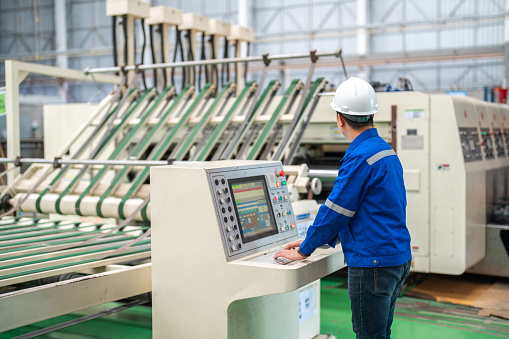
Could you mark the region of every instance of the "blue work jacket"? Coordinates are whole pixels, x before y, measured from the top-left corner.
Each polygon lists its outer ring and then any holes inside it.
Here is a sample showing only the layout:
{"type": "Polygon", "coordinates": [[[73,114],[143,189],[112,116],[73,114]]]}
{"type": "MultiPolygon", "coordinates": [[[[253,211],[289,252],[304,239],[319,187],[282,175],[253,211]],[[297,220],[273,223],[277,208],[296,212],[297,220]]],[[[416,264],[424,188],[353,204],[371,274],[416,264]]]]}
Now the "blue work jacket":
{"type": "Polygon", "coordinates": [[[373,128],[363,132],[352,141],[346,152],[332,191],[324,205],[320,207],[313,224],[309,228],[305,239],[301,245],[300,250],[303,254],[310,255],[316,248],[328,244],[334,248],[339,237],[345,257],[348,266],[359,267],[383,267],[400,265],[411,260],[410,235],[406,225],[406,193],[404,185],[402,165],[393,149],[378,134],[377,129],[373,128]]]}

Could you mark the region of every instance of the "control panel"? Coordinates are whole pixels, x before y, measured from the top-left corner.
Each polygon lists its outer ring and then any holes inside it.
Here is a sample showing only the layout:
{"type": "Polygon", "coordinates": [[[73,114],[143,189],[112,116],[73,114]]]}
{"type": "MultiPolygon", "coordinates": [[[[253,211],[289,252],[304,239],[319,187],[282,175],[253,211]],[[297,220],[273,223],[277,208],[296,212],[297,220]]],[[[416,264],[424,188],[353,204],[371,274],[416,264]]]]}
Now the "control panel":
{"type": "Polygon", "coordinates": [[[248,168],[212,171],[208,173],[209,182],[214,202],[220,230],[227,260],[237,259],[256,252],[265,247],[275,247],[280,243],[287,242],[297,238],[296,223],[286,183],[286,177],[282,165],[270,165],[248,168]]]}
{"type": "Polygon", "coordinates": [[[478,161],[482,160],[482,151],[477,128],[470,128],[464,127],[459,129],[459,131],[464,157],[465,162],[478,161]]]}
{"type": "Polygon", "coordinates": [[[502,158],[506,156],[505,151],[505,144],[504,146],[505,141],[503,136],[503,132],[499,129],[493,129],[493,131],[494,143],[495,143],[494,147],[498,158],[502,158]]]}
{"type": "Polygon", "coordinates": [[[481,128],[481,147],[484,152],[485,158],[486,160],[493,159],[495,156],[495,148],[492,141],[491,133],[489,128],[481,128]]]}

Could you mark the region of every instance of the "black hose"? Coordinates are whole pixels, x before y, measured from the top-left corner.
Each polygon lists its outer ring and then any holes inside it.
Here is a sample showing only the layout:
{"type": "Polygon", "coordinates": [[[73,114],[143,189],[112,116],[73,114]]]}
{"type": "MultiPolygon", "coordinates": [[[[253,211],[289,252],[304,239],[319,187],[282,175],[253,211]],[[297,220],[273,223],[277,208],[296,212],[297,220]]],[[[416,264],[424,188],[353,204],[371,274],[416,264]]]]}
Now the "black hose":
{"type": "MultiPolygon", "coordinates": [[[[149,33],[151,45],[152,62],[153,64],[157,63],[156,59],[154,42],[154,38],[153,31],[154,27],[155,26],[151,25],[149,27],[149,33]]],[[[157,69],[154,69],[153,72],[154,82],[154,86],[157,90],[157,69]]]]}
{"type": "MultiPolygon", "coordinates": [[[[235,48],[234,49],[235,53],[234,54],[234,58],[237,57],[239,48],[240,42],[238,39],[235,44],[235,48]]],[[[235,72],[235,76],[234,80],[236,83],[239,72],[239,68],[238,63],[235,63],[235,68],[234,66],[235,72]]],[[[237,86],[239,85],[238,83],[237,86]]]]}
{"type": "MultiPolygon", "coordinates": [[[[117,67],[118,67],[118,59],[117,40],[117,18],[116,16],[112,16],[112,34],[113,48],[113,52],[114,66],[117,67]]],[[[116,72],[115,74],[117,75],[120,73],[116,72]]]]}
{"type": "MultiPolygon", "coordinates": [[[[205,41],[205,32],[203,32],[201,38],[201,60],[207,60],[207,50],[206,52],[207,45],[205,41]]],[[[210,82],[209,67],[210,66],[205,65],[205,83],[209,83],[210,82]]]]}
{"type": "MultiPolygon", "coordinates": [[[[164,55],[164,41],[163,36],[164,38],[163,30],[164,28],[162,23],[160,24],[159,25],[159,30],[161,45],[161,57],[162,63],[166,63],[166,61],[164,55]]],[[[167,78],[166,71],[167,70],[163,69],[163,75],[164,83],[163,88],[166,88],[167,84],[167,78]]]]}
{"type": "MultiPolygon", "coordinates": [[[[200,60],[206,60],[206,50],[205,52],[206,45],[205,36],[205,32],[202,32],[201,51],[200,56],[200,60]]],[[[199,91],[201,91],[201,79],[202,65],[199,65],[198,70],[198,81],[199,91]]],[[[205,83],[208,83],[209,81],[208,66],[203,66],[203,67],[205,74],[205,83]]]]}
{"type": "MultiPolygon", "coordinates": [[[[213,80],[215,74],[215,79],[216,83],[215,84],[215,94],[217,94],[219,82],[219,79],[218,68],[216,64],[213,64],[211,70],[211,79],[213,80]]],[[[216,59],[215,50],[215,36],[213,35],[211,35],[209,42],[210,42],[211,48],[211,59],[216,59]]]]}
{"type": "MultiPolygon", "coordinates": [[[[224,71],[226,68],[226,82],[228,82],[230,81],[229,68],[229,64],[223,62],[222,67],[223,76],[222,81],[222,85],[224,85],[224,71]]],[[[228,59],[229,51],[229,42],[225,37],[224,52],[223,57],[224,59],[228,59]]]]}
{"type": "MultiPolygon", "coordinates": [[[[143,41],[141,53],[141,63],[143,66],[144,62],[144,53],[146,45],[145,23],[145,21],[142,17],[141,20],[141,25],[143,37],[143,41]]],[[[141,72],[143,84],[145,91],[147,88],[145,75],[145,71],[143,69],[141,72]]]]}
{"type": "MultiPolygon", "coordinates": [[[[244,83],[247,83],[248,64],[248,62],[245,62],[244,65],[244,83]]],[[[250,42],[247,42],[247,47],[246,56],[249,57],[250,55],[250,42]]]]}
{"type": "MultiPolygon", "coordinates": [[[[191,30],[187,30],[188,48],[188,61],[195,61],[194,54],[192,43],[191,30]]],[[[189,66],[189,83],[194,84],[196,83],[196,71],[195,66],[189,66]]],[[[201,91],[201,88],[198,90],[201,91]]]]}
{"type": "MultiPolygon", "coordinates": [[[[177,52],[176,54],[177,49],[179,49],[181,57],[181,61],[185,61],[184,51],[182,41],[181,32],[176,26],[176,45],[175,49],[174,62],[176,61],[177,52]]],[[[182,82],[181,91],[186,85],[186,67],[182,65],[182,82]]],[[[174,68],[172,68],[172,71],[174,71],[174,68]]]]}
{"type": "Polygon", "coordinates": [[[122,17],[122,21],[124,38],[124,64],[127,65],[128,57],[128,49],[127,38],[128,34],[127,29],[127,15],[123,15],[122,17]]]}

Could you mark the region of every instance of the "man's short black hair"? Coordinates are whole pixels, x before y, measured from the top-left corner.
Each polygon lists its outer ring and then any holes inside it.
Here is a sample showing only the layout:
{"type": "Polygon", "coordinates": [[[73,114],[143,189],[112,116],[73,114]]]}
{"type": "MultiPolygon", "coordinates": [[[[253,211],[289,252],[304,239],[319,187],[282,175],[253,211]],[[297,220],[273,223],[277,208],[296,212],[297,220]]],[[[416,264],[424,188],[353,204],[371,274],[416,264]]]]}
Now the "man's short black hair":
{"type": "Polygon", "coordinates": [[[373,119],[373,115],[366,116],[366,119],[367,118],[365,122],[354,121],[354,120],[358,120],[359,116],[354,116],[345,114],[338,112],[336,114],[340,114],[345,120],[349,127],[355,130],[357,130],[362,129],[368,127],[372,127],[374,126],[373,119]]]}

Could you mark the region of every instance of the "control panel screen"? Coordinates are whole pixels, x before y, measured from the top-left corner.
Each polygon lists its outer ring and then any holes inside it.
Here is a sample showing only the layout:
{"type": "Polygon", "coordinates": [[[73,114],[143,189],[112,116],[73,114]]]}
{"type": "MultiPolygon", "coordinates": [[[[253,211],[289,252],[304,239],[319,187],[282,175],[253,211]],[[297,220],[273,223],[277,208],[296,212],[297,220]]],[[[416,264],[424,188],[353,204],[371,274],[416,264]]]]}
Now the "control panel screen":
{"type": "Polygon", "coordinates": [[[229,183],[233,197],[235,209],[240,226],[241,235],[243,243],[247,243],[259,239],[278,233],[276,224],[266,185],[264,176],[258,176],[246,178],[229,180],[229,183]]]}

